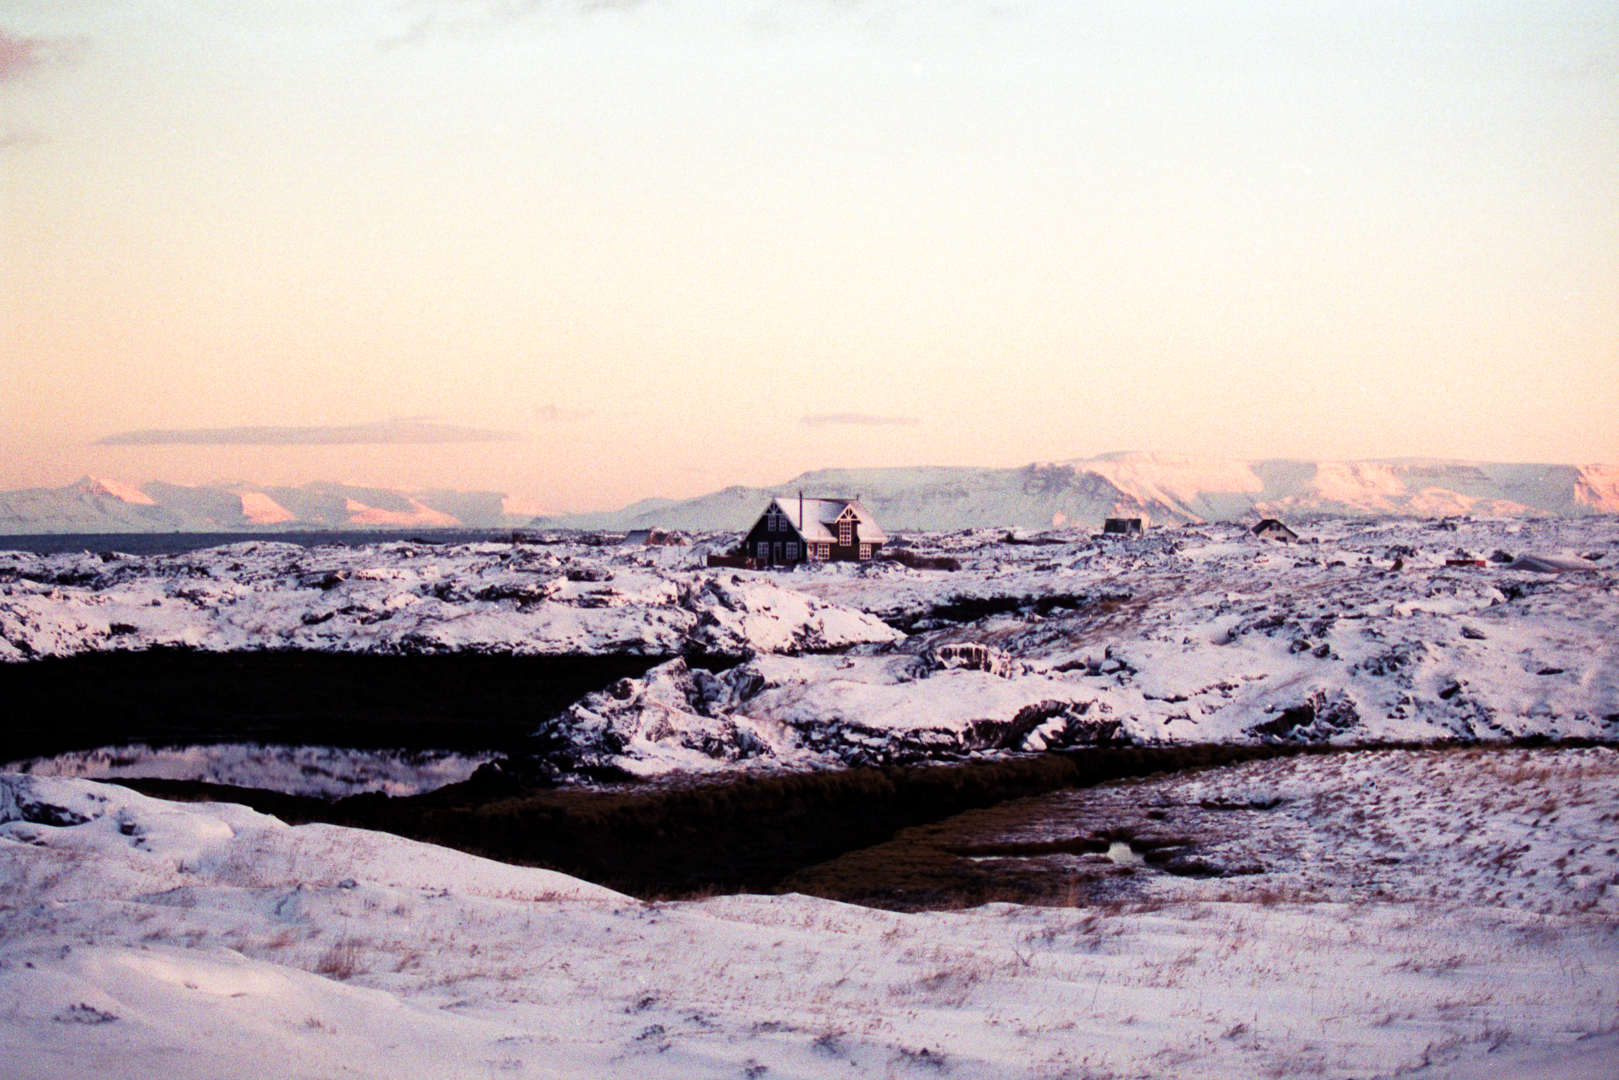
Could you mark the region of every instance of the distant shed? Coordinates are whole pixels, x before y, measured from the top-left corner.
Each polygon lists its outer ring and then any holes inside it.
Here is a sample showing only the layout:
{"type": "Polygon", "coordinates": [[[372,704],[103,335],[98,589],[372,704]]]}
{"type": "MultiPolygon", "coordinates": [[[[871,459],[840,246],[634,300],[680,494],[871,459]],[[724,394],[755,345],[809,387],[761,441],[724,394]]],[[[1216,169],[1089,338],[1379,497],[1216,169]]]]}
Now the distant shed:
{"type": "Polygon", "coordinates": [[[680,535],[661,528],[633,530],[626,534],[622,543],[627,546],[657,546],[676,545],[684,543],[680,535]]]}
{"type": "Polygon", "coordinates": [[[1597,571],[1603,568],[1595,562],[1575,555],[1549,555],[1525,554],[1506,565],[1505,569],[1528,571],[1542,573],[1559,573],[1589,571],[1597,571]]]}
{"type": "Polygon", "coordinates": [[[1298,543],[1300,538],[1298,534],[1278,519],[1266,518],[1255,525],[1251,531],[1256,537],[1287,543],[1298,543]]]}
{"type": "Polygon", "coordinates": [[[1130,535],[1144,534],[1144,522],[1142,518],[1106,518],[1102,529],[1105,534],[1130,535]]]}

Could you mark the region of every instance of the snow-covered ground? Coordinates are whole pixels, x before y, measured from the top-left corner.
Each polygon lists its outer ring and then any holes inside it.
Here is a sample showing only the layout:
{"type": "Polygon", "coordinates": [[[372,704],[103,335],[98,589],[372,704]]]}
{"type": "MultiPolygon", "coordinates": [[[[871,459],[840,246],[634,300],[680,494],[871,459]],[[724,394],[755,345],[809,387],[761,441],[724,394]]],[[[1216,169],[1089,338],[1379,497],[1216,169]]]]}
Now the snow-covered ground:
{"type": "Polygon", "coordinates": [[[424,654],[473,651],[527,655],[633,654],[672,659],[648,673],[585,697],[544,725],[562,768],[616,768],[629,775],[916,760],[1004,750],[1042,750],[1118,738],[1142,744],[1279,740],[1330,743],[1619,735],[1619,518],[1325,520],[1301,527],[1304,544],[1259,541],[1237,523],[1167,528],[1126,540],[1071,530],[1018,538],[984,530],[910,537],[911,553],[958,560],[960,570],[915,569],[893,562],[822,565],[787,573],[705,569],[704,556],[733,539],[719,536],[694,547],[647,548],[589,542],[447,545],[393,543],[353,548],[247,543],[171,556],[0,554],[0,658],[12,660],[170,645],[209,650],[288,649],[424,654]],[[744,661],[716,674],[687,662],[717,655],[744,661]],[[1524,566],[1584,566],[1561,572],[1524,566]]]}
{"type": "Polygon", "coordinates": [[[692,552],[574,545],[551,547],[496,543],[443,546],[397,542],[369,546],[304,548],[290,543],[250,542],[174,555],[131,557],[107,554],[40,555],[0,552],[0,659],[12,661],[93,651],[171,646],[215,651],[277,649],[423,654],[468,651],[537,655],[632,653],[647,655],[843,648],[857,643],[892,640],[896,634],[872,616],[822,603],[771,578],[743,579],[669,569],[665,563],[691,560],[692,552]]]}
{"type": "MultiPolygon", "coordinates": [[[[83,778],[12,774],[0,779],[0,1073],[9,1077],[457,1076],[1600,1077],[1619,1075],[1619,754],[1596,749],[1384,751],[1268,761],[1052,797],[1047,832],[1076,810],[1197,829],[1204,860],[1245,872],[1201,879],[1126,865],[1100,905],[899,914],[791,894],[649,905],[555,873],[506,866],[376,833],[283,823],[237,806],[169,804],[83,778]]],[[[255,543],[161,557],[0,554],[0,657],[10,661],[166,646],[399,653],[636,654],[669,660],[583,698],[545,723],[558,764],[647,775],[941,758],[1127,739],[1138,743],[1504,739],[1518,734],[1612,738],[1619,729],[1618,521],[1574,521],[1325,521],[1303,529],[1304,545],[1261,543],[1233,524],[1157,530],[1140,539],[968,532],[912,538],[913,553],[958,559],[960,570],[916,570],[889,561],[777,574],[703,568],[707,547],[646,549],[580,542],[315,548],[255,543]],[[1511,569],[1525,554],[1583,558],[1594,570],[1511,569]]],[[[260,787],[277,771],[251,747],[220,747],[207,765],[260,787]]],[[[360,781],[339,758],[295,759],[281,773],[324,771],[338,788],[360,781]]],[[[36,771],[91,770],[89,758],[36,771]]],[[[161,767],[199,767],[190,751],[161,767]]]]}
{"type": "Polygon", "coordinates": [[[965,911],[899,915],[790,894],[650,905],[547,871],[509,867],[383,835],[325,826],[292,827],[236,806],[170,804],[86,780],[4,775],[0,786],[0,1073],[13,1078],[120,1077],[910,1077],[1611,1077],[1619,1073],[1619,752],[1594,750],[1393,751],[1264,762],[1101,789],[1093,796],[1153,806],[1275,804],[1265,829],[1242,841],[1264,872],[1203,880],[1139,873],[1135,896],[1087,909],[995,905],[965,911]]]}

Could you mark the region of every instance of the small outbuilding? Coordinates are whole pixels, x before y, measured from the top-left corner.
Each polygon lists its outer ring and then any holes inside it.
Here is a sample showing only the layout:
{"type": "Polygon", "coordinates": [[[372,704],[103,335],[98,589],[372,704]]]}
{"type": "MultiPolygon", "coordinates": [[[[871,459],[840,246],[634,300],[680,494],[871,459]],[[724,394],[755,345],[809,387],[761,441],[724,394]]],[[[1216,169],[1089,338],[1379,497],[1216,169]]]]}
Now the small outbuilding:
{"type": "Polygon", "coordinates": [[[1102,529],[1104,534],[1129,535],[1139,535],[1144,533],[1144,522],[1142,518],[1106,518],[1102,529]]]}
{"type": "Polygon", "coordinates": [[[1272,518],[1265,518],[1255,525],[1251,531],[1253,535],[1262,539],[1267,539],[1287,543],[1297,543],[1300,539],[1297,533],[1279,520],[1272,518]]]}
{"type": "Polygon", "coordinates": [[[683,540],[679,535],[660,528],[653,528],[629,531],[622,542],[625,546],[669,546],[683,544],[683,540]]]}
{"type": "Polygon", "coordinates": [[[758,567],[792,567],[804,562],[833,561],[870,561],[888,538],[871,514],[857,498],[807,498],[800,495],[796,498],[774,499],[747,534],[738,554],[758,567]]]}
{"type": "Polygon", "coordinates": [[[1527,571],[1539,573],[1560,573],[1590,571],[1598,571],[1603,568],[1594,561],[1573,555],[1524,554],[1505,566],[1505,569],[1527,571]]]}

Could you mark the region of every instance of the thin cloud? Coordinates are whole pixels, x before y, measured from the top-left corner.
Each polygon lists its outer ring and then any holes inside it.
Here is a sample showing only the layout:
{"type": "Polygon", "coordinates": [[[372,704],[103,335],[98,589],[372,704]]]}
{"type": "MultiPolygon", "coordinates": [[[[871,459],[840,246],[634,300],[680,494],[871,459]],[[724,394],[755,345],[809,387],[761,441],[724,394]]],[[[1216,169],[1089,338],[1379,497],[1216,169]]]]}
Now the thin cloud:
{"type": "Polygon", "coordinates": [[[835,425],[858,426],[907,426],[916,425],[922,422],[918,417],[882,416],[853,413],[834,413],[828,414],[807,415],[800,418],[801,423],[810,426],[830,426],[835,425]]]}
{"type": "Polygon", "coordinates": [[[98,440],[96,445],[133,446],[177,445],[214,446],[235,445],[292,446],[382,444],[434,444],[510,441],[522,439],[518,433],[445,424],[422,418],[408,418],[360,425],[304,427],[249,426],[229,428],[188,429],[146,429],[110,435],[98,440]]]}
{"type": "Polygon", "coordinates": [[[412,45],[434,36],[499,29],[535,19],[585,17],[601,11],[629,11],[642,7],[647,0],[417,0],[394,9],[405,23],[398,31],[383,37],[381,44],[385,49],[412,45]]]}
{"type": "Polygon", "coordinates": [[[0,30],[0,83],[18,80],[34,70],[49,64],[67,64],[77,59],[85,45],[83,39],[28,37],[15,34],[5,30],[0,30]]]}
{"type": "Polygon", "coordinates": [[[7,127],[0,130],[0,150],[17,149],[26,149],[41,145],[49,141],[47,137],[41,133],[25,129],[7,127]]]}
{"type": "Polygon", "coordinates": [[[0,81],[10,81],[18,78],[39,64],[43,50],[43,43],[40,39],[20,37],[0,29],[0,81]]]}
{"type": "Polygon", "coordinates": [[[547,404],[534,407],[533,413],[536,420],[544,422],[558,422],[580,420],[588,417],[588,413],[563,408],[554,404],[547,404]]]}

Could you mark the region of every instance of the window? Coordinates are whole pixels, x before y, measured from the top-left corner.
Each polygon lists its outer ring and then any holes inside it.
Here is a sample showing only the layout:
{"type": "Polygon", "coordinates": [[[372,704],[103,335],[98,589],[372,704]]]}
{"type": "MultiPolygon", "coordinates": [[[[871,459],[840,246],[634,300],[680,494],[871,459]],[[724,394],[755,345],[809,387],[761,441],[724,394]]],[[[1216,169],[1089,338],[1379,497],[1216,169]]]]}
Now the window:
{"type": "Polygon", "coordinates": [[[798,557],[798,543],[790,541],[786,543],[786,552],[785,556],[787,560],[796,560],[798,557]]]}
{"type": "Polygon", "coordinates": [[[838,542],[840,546],[849,546],[853,541],[853,521],[847,518],[838,521],[839,532],[838,537],[838,542]]]}
{"type": "Polygon", "coordinates": [[[859,559],[863,561],[871,560],[872,555],[872,544],[861,544],[859,550],[859,559]]]}
{"type": "Polygon", "coordinates": [[[766,530],[774,533],[777,529],[777,521],[774,509],[769,509],[765,516],[766,530]]]}
{"type": "Polygon", "coordinates": [[[757,558],[762,561],[768,560],[769,554],[769,542],[761,540],[757,544],[756,550],[757,558]]]}

